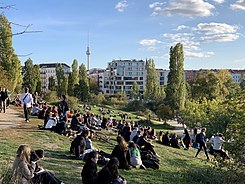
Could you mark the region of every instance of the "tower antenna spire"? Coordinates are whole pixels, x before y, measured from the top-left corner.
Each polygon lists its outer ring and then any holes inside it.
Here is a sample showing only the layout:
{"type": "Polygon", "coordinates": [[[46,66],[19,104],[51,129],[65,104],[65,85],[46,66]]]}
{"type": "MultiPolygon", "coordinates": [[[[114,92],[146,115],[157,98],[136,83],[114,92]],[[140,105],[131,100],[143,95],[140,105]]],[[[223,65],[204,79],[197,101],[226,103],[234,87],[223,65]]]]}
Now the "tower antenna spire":
{"type": "Polygon", "coordinates": [[[86,53],[87,57],[87,70],[89,74],[90,64],[90,53],[91,55],[89,44],[89,33],[88,31],[88,36],[87,45],[87,49],[86,53]]]}

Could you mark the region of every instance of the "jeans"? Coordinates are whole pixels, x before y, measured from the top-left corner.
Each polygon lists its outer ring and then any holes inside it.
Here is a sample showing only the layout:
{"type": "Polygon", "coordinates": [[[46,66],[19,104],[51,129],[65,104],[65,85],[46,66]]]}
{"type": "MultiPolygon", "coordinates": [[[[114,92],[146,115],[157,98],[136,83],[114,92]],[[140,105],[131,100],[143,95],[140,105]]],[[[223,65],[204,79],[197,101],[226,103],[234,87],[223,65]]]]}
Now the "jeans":
{"type": "Polygon", "coordinates": [[[30,112],[29,108],[25,105],[27,104],[24,104],[24,113],[26,122],[28,119],[29,121],[29,116],[30,112]]]}

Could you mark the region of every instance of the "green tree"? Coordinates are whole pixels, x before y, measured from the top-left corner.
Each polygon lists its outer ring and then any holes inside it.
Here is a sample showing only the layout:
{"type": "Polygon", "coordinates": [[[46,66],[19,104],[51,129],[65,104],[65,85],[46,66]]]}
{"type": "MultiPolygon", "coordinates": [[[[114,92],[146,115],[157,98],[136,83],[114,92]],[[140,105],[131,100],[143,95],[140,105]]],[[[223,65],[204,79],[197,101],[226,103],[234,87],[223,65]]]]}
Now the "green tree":
{"type": "Polygon", "coordinates": [[[96,105],[101,104],[106,101],[105,96],[100,92],[97,94],[99,95],[91,94],[91,103],[96,105]]]}
{"type": "Polygon", "coordinates": [[[56,89],[55,80],[53,76],[51,76],[50,78],[49,76],[48,82],[49,80],[48,89],[51,91],[56,91],[56,89]]]}
{"type": "Polygon", "coordinates": [[[40,73],[40,69],[39,65],[35,64],[33,67],[33,77],[35,78],[35,82],[34,91],[40,93],[41,91],[41,84],[40,73]]]}
{"type": "Polygon", "coordinates": [[[84,64],[81,64],[81,66],[79,66],[79,84],[75,85],[74,94],[74,95],[82,101],[87,101],[90,97],[89,83],[86,71],[86,68],[84,64]]]}
{"type": "Polygon", "coordinates": [[[58,96],[61,97],[61,96],[63,92],[62,85],[62,83],[65,77],[64,75],[64,71],[61,64],[57,64],[56,67],[56,77],[57,81],[56,90],[58,96]]]}
{"type": "Polygon", "coordinates": [[[161,119],[165,121],[163,122],[166,123],[168,119],[169,120],[172,119],[173,115],[174,117],[174,113],[172,109],[168,106],[164,104],[162,104],[158,107],[157,112],[158,119],[159,118],[161,119]]]}
{"type": "Polygon", "coordinates": [[[5,76],[8,80],[8,86],[9,90],[13,90],[15,89],[17,85],[21,85],[22,80],[19,79],[22,78],[21,73],[21,64],[17,56],[14,51],[13,47],[12,46],[12,34],[11,25],[8,21],[4,14],[1,14],[0,17],[0,65],[5,72],[5,76]]]}
{"type": "Polygon", "coordinates": [[[154,61],[153,59],[149,59],[146,63],[146,69],[147,73],[146,80],[145,90],[144,97],[146,100],[155,101],[159,99],[160,93],[159,81],[157,73],[155,67],[154,61]]]}
{"type": "Polygon", "coordinates": [[[33,65],[33,62],[30,58],[26,60],[24,68],[24,69],[23,86],[27,87],[31,90],[29,91],[34,93],[36,90],[37,82],[40,81],[40,73],[39,66],[37,65],[33,65]]]}
{"type": "Polygon", "coordinates": [[[99,93],[99,89],[98,82],[95,78],[90,78],[89,83],[90,92],[96,94],[98,94],[99,93]]]}
{"type": "Polygon", "coordinates": [[[85,81],[87,78],[86,66],[83,64],[82,63],[79,67],[79,81],[82,79],[86,78],[85,81]]]}
{"type": "Polygon", "coordinates": [[[136,100],[138,100],[140,96],[139,88],[137,83],[135,80],[131,89],[130,94],[131,99],[136,100]]]}
{"type": "Polygon", "coordinates": [[[74,94],[74,89],[75,85],[79,83],[79,74],[78,65],[78,61],[75,59],[74,58],[72,65],[72,71],[69,76],[68,79],[69,83],[69,87],[68,94],[71,96],[75,95],[74,94]]]}
{"type": "Polygon", "coordinates": [[[184,108],[185,101],[186,95],[186,84],[184,76],[184,64],[183,45],[179,43],[174,46],[173,48],[173,45],[170,49],[170,71],[168,75],[168,80],[166,90],[166,99],[167,105],[173,109],[178,110],[184,108]]]}
{"type": "Polygon", "coordinates": [[[61,84],[62,92],[62,96],[63,94],[66,95],[68,94],[68,77],[64,77],[61,84]]]}

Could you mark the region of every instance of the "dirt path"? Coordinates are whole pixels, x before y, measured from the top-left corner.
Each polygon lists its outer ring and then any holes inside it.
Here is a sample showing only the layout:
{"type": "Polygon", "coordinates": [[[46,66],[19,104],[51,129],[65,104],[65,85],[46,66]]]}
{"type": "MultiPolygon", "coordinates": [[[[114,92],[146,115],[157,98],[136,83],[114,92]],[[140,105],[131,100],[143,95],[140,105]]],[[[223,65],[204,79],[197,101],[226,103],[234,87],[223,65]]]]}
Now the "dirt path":
{"type": "Polygon", "coordinates": [[[11,108],[7,108],[9,109],[6,109],[6,113],[0,113],[0,129],[10,128],[11,127],[19,125],[24,119],[20,112],[15,110],[11,108]]]}

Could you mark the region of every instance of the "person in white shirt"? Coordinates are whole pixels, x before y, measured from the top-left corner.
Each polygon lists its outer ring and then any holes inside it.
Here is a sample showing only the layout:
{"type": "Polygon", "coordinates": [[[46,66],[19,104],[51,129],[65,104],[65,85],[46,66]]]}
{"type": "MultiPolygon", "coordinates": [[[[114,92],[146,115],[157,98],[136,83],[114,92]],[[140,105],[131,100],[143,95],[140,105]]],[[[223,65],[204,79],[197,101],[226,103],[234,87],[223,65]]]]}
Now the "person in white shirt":
{"type": "MultiPolygon", "coordinates": [[[[220,155],[223,159],[224,160],[226,159],[224,158],[229,158],[226,152],[222,149],[223,147],[224,142],[225,142],[222,137],[222,134],[217,134],[216,136],[211,138],[210,141],[211,141],[213,145],[213,149],[214,153],[219,153],[220,155]]],[[[217,154],[215,154],[215,156],[216,158],[217,154]]]]}
{"type": "Polygon", "coordinates": [[[24,110],[25,121],[28,122],[29,122],[30,107],[31,109],[33,104],[33,99],[31,94],[29,92],[29,88],[25,87],[24,89],[24,93],[21,96],[21,102],[23,106],[24,110]]]}

